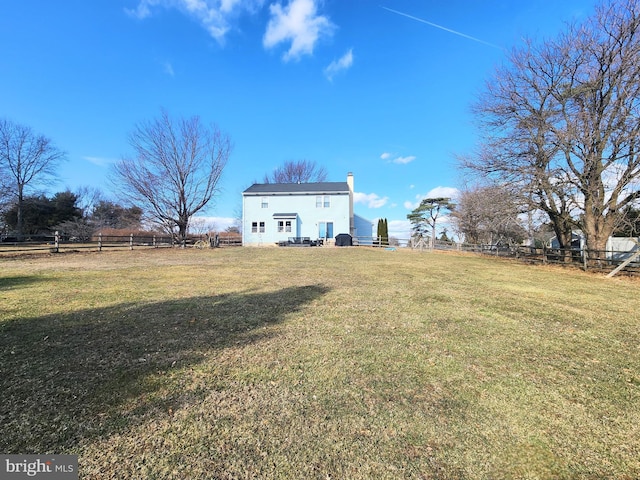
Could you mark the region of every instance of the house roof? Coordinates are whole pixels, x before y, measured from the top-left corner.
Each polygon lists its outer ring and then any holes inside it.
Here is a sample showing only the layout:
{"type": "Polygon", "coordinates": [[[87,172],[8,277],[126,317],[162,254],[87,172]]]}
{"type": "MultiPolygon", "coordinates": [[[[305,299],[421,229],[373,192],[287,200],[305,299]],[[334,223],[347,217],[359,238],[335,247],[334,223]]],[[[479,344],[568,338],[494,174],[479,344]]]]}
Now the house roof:
{"type": "Polygon", "coordinates": [[[259,184],[254,184],[243,192],[243,195],[288,194],[309,194],[332,193],[349,193],[349,186],[347,182],[317,182],[315,183],[281,183],[259,184]]]}

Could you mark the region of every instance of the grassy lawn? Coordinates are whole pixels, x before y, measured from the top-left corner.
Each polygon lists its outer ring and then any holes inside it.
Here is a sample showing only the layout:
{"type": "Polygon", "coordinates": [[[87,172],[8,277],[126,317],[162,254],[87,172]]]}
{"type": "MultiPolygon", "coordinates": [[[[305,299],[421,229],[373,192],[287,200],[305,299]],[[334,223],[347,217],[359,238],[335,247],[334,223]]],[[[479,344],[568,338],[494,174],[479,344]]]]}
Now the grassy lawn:
{"type": "Polygon", "coordinates": [[[538,267],[471,256],[347,248],[235,249],[146,250],[0,259],[0,453],[79,453],[81,478],[146,479],[278,478],[361,479],[640,478],[640,281],[622,278],[609,279],[568,269],[538,267]]]}

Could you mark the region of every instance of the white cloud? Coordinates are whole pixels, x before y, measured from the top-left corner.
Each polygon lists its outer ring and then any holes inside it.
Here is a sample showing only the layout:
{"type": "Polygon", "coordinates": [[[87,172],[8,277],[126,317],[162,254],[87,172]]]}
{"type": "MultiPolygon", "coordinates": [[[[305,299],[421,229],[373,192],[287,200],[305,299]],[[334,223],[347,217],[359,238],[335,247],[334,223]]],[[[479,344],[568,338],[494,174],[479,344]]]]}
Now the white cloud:
{"type": "Polygon", "coordinates": [[[285,8],[279,3],[270,5],[271,18],[262,41],[265,48],[272,48],[284,42],[291,42],[290,49],[282,56],[285,61],[297,59],[306,54],[311,55],[318,40],[324,36],[329,36],[334,31],[334,26],[327,17],[317,14],[316,0],[291,0],[285,8]]]}
{"type": "Polygon", "coordinates": [[[112,164],[117,162],[117,160],[115,159],[100,157],[88,156],[84,156],[83,159],[93,164],[101,167],[105,167],[112,164]]]}
{"type": "Polygon", "coordinates": [[[415,201],[405,201],[403,204],[404,207],[409,210],[413,210],[418,207],[423,199],[430,198],[450,198],[454,200],[458,197],[459,193],[458,189],[451,187],[445,187],[439,186],[424,194],[419,194],[415,195],[415,201]]]}
{"type": "Polygon", "coordinates": [[[163,71],[170,76],[174,78],[175,74],[172,64],[169,62],[164,62],[163,65],[163,71]]]}
{"type": "Polygon", "coordinates": [[[412,225],[409,220],[389,220],[388,223],[389,236],[392,237],[403,240],[407,240],[411,237],[412,225]]]}
{"type": "Polygon", "coordinates": [[[139,19],[144,19],[150,17],[156,8],[175,8],[197,21],[213,38],[222,43],[225,36],[232,27],[232,18],[243,11],[251,12],[263,4],[265,0],[143,0],[139,0],[138,6],[133,9],[124,9],[128,14],[139,19]]]}
{"type": "Polygon", "coordinates": [[[220,3],[220,10],[223,12],[229,12],[233,11],[236,6],[237,5],[241,3],[241,0],[221,0],[220,3]]]}
{"type": "Polygon", "coordinates": [[[379,157],[383,160],[389,161],[387,163],[403,164],[407,164],[415,160],[417,157],[412,155],[406,156],[394,156],[397,155],[389,152],[385,152],[379,157]]]}
{"type": "Polygon", "coordinates": [[[125,12],[129,15],[136,18],[140,19],[144,19],[151,16],[151,8],[159,4],[162,0],[141,0],[137,7],[133,9],[129,9],[125,8],[125,12]]]}
{"type": "Polygon", "coordinates": [[[341,58],[332,62],[325,68],[324,72],[326,77],[331,81],[336,74],[340,72],[348,69],[352,66],[353,62],[353,56],[352,49],[349,49],[341,58]]]}
{"type": "MultiPolygon", "coordinates": [[[[335,27],[328,17],[317,13],[319,0],[288,0],[285,5],[283,0],[279,0],[269,5],[270,17],[263,39],[264,48],[272,48],[282,43],[290,43],[289,50],[282,56],[285,61],[312,54],[316,43],[321,39],[332,34],[335,27]]],[[[267,0],[139,0],[135,8],[125,8],[125,12],[132,17],[142,20],[149,18],[159,9],[175,9],[194,20],[222,45],[228,32],[232,30],[237,17],[244,13],[255,14],[264,6],[267,0]]],[[[327,67],[330,76],[336,73],[331,71],[336,67],[339,71],[349,67],[353,59],[349,51],[334,67],[327,67]]]]}
{"type": "Polygon", "coordinates": [[[389,201],[388,197],[379,197],[376,193],[367,194],[359,192],[354,192],[354,203],[358,203],[365,204],[369,208],[380,208],[385,205],[389,201]]]}
{"type": "Polygon", "coordinates": [[[393,163],[400,164],[407,164],[411,162],[416,159],[416,156],[407,156],[405,157],[398,157],[392,160],[393,163]]]}
{"type": "Polygon", "coordinates": [[[448,187],[438,186],[427,193],[423,198],[447,198],[456,199],[459,195],[459,189],[452,187],[448,187]]]}

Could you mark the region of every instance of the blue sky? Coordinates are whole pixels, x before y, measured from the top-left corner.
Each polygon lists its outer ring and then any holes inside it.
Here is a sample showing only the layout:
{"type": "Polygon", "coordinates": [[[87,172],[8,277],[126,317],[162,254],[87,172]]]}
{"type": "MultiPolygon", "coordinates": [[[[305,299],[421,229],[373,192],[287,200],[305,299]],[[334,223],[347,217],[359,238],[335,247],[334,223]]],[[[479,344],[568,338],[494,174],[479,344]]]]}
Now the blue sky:
{"type": "Polygon", "coordinates": [[[214,122],[232,137],[234,149],[220,183],[221,193],[204,215],[220,230],[229,225],[241,210],[241,192],[287,160],[308,159],[326,167],[330,181],[344,181],[349,171],[355,175],[356,213],[368,219],[388,218],[391,235],[408,238],[407,215],[424,196],[454,195],[461,182],[453,154],[471,151],[476,140],[469,106],[508,50],[521,44],[523,37],[541,38],[555,35],[568,23],[592,14],[595,2],[588,0],[413,0],[24,0],[0,2],[0,116],[30,126],[54,140],[68,154],[57,184],[50,186],[50,193],[67,188],[96,187],[109,194],[108,174],[114,161],[131,152],[126,136],[137,122],[153,118],[165,107],[174,116],[199,115],[206,123],[214,122]]]}

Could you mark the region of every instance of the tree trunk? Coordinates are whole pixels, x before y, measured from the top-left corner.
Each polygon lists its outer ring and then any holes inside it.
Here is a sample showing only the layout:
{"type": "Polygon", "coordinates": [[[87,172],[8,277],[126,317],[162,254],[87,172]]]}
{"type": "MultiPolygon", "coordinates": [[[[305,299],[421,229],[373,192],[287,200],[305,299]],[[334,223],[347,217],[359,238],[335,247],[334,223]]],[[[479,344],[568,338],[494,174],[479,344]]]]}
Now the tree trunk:
{"type": "Polygon", "coordinates": [[[16,208],[17,219],[16,220],[16,228],[19,239],[22,237],[24,228],[23,223],[23,205],[24,201],[23,194],[23,189],[19,188],[18,192],[18,196],[16,208]]]}
{"type": "Polygon", "coordinates": [[[430,245],[432,251],[433,250],[435,249],[435,243],[436,227],[435,222],[434,220],[432,227],[432,233],[430,241],[430,245]]]}
{"type": "Polygon", "coordinates": [[[184,249],[186,246],[188,223],[184,222],[180,222],[177,224],[178,228],[178,241],[181,245],[184,249]]]}
{"type": "Polygon", "coordinates": [[[585,237],[586,249],[588,253],[589,264],[594,265],[601,266],[602,262],[606,260],[606,249],[608,238],[613,234],[614,226],[613,215],[601,216],[597,216],[588,212],[589,209],[584,209],[586,210],[583,220],[583,230],[585,237]]]}
{"type": "Polygon", "coordinates": [[[572,226],[567,222],[560,218],[552,218],[553,229],[560,248],[560,257],[564,263],[570,263],[572,259],[572,254],[571,250],[572,244],[572,226]]]}

